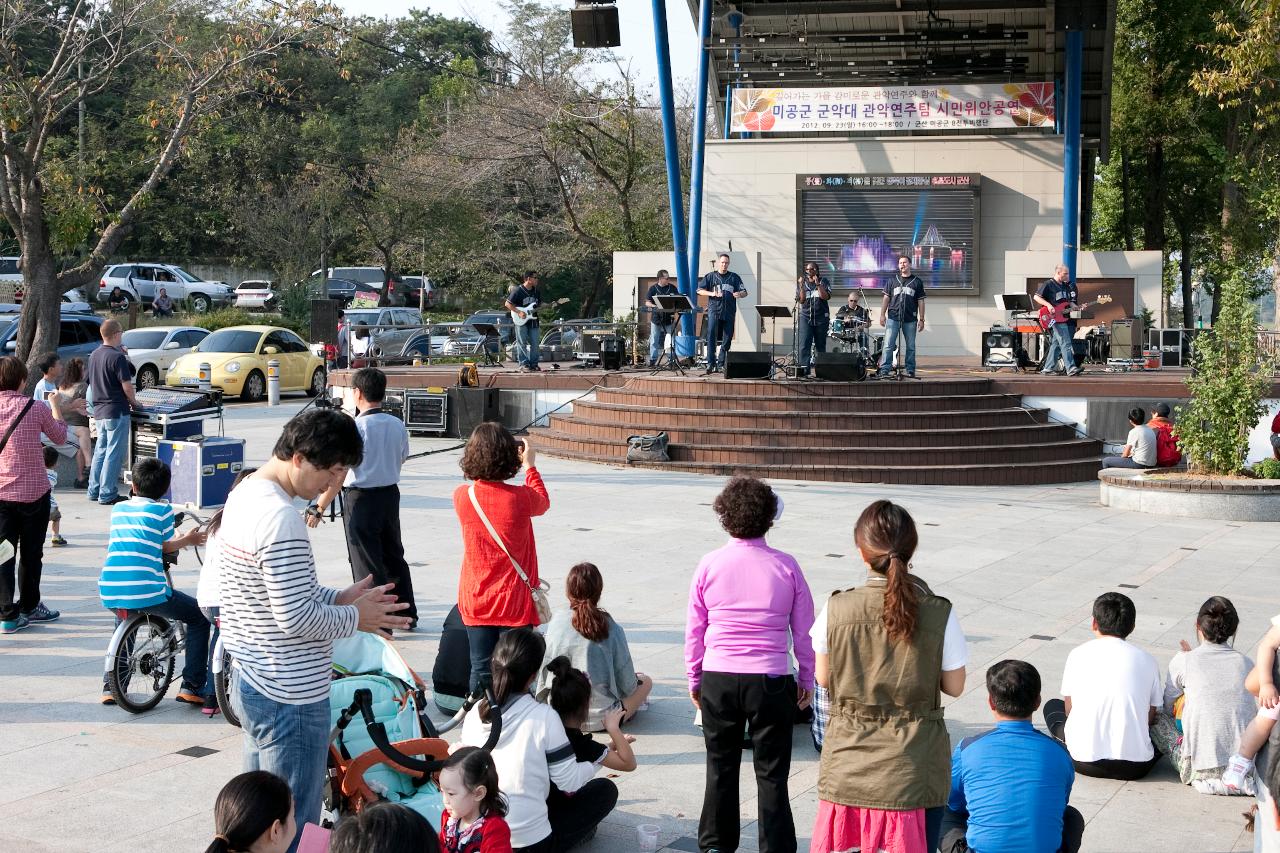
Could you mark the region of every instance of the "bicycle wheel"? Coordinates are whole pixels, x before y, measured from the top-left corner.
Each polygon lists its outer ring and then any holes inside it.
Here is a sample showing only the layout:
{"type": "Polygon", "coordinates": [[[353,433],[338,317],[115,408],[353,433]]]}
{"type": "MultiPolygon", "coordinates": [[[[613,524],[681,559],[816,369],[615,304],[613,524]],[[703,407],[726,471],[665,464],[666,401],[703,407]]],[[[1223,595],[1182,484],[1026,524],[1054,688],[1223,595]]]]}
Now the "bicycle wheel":
{"type": "Polygon", "coordinates": [[[232,660],[229,652],[223,649],[220,672],[216,673],[214,685],[219,708],[227,722],[238,728],[242,725],[236,713],[232,700],[234,691],[233,684],[232,660]]]}
{"type": "Polygon", "coordinates": [[[132,713],[142,713],[155,707],[165,697],[173,678],[177,648],[175,631],[168,621],[155,615],[143,614],[131,618],[126,628],[108,679],[109,688],[118,705],[132,713]]]}

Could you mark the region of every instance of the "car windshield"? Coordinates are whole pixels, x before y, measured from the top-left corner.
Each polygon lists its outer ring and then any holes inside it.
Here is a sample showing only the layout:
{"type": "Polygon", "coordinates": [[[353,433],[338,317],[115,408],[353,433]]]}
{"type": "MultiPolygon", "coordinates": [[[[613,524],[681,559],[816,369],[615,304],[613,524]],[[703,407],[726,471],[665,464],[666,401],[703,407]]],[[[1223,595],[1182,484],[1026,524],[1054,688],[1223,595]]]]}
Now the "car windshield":
{"type": "Polygon", "coordinates": [[[171,267],[170,269],[181,279],[186,282],[198,282],[203,281],[179,267],[171,267]]]}
{"type": "Polygon", "coordinates": [[[355,311],[347,310],[344,316],[344,322],[354,325],[364,324],[365,325],[373,325],[377,323],[378,317],[378,311],[355,311]]]}
{"type": "Polygon", "coordinates": [[[122,339],[123,345],[130,349],[146,350],[157,349],[161,346],[167,334],[166,330],[135,329],[124,333],[122,339]]]}
{"type": "Polygon", "coordinates": [[[198,346],[198,351],[209,353],[255,353],[262,332],[230,328],[214,332],[204,339],[198,346]]]}

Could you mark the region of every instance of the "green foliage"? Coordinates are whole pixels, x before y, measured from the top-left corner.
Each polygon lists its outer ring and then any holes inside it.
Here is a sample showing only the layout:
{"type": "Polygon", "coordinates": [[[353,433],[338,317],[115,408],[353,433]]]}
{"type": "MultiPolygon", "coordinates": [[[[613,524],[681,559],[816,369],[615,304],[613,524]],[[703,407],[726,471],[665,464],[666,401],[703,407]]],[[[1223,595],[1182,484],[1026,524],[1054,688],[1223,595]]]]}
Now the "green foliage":
{"type": "Polygon", "coordinates": [[[309,337],[310,332],[311,304],[311,298],[306,284],[301,282],[279,287],[278,308],[284,325],[297,331],[305,337],[309,337]]]}
{"type": "Polygon", "coordinates": [[[213,331],[231,326],[254,325],[280,326],[291,329],[305,338],[309,336],[310,329],[304,324],[299,324],[285,316],[265,316],[260,313],[253,313],[233,307],[219,309],[198,315],[186,315],[183,319],[173,318],[168,324],[187,323],[213,331]]]}
{"type": "Polygon", "coordinates": [[[1254,464],[1252,468],[1252,472],[1255,477],[1259,479],[1280,480],[1280,460],[1273,458],[1268,458],[1254,464]]]}
{"type": "Polygon", "coordinates": [[[1222,475],[1239,473],[1243,470],[1248,450],[1250,432],[1267,410],[1263,402],[1270,392],[1276,365],[1260,348],[1253,306],[1248,296],[1250,287],[1246,276],[1234,274],[1222,285],[1220,315],[1213,328],[1197,338],[1193,373],[1186,381],[1191,397],[1190,405],[1178,408],[1179,443],[1193,471],[1222,475]]]}

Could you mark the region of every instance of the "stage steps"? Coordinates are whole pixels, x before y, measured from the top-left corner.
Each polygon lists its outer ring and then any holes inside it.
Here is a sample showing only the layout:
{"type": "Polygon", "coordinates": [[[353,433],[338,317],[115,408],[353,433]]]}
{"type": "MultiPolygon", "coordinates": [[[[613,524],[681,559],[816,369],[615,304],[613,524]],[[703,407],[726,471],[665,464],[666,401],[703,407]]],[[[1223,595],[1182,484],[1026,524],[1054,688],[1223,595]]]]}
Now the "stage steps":
{"type": "Polygon", "coordinates": [[[1094,439],[1078,438],[1072,425],[1050,423],[1047,410],[1023,407],[1018,396],[993,392],[989,378],[943,378],[938,380],[843,382],[741,380],[669,376],[633,377],[622,387],[599,389],[594,400],[577,401],[571,414],[553,414],[548,427],[534,431],[539,450],[551,455],[602,463],[625,464],[627,437],[638,433],[669,432],[671,462],[636,464],[641,467],[721,475],[740,473],[770,478],[849,482],[956,485],[1029,485],[1093,480],[1099,468],[1102,446],[1094,439]]]}

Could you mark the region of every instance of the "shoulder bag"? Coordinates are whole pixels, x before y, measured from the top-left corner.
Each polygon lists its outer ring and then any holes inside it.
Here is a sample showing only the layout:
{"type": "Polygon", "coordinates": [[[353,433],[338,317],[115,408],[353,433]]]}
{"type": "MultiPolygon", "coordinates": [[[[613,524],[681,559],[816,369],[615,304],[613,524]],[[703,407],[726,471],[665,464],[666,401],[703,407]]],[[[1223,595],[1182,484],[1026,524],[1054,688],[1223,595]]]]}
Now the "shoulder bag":
{"type": "Polygon", "coordinates": [[[627,440],[628,444],[626,459],[627,463],[636,462],[666,462],[670,461],[668,450],[669,436],[664,430],[656,434],[638,435],[629,436],[627,440]]]}
{"type": "Polygon", "coordinates": [[[546,581],[540,581],[536,587],[530,582],[527,575],[509,550],[481,507],[476,496],[474,484],[468,487],[469,498],[477,514],[496,543],[510,560],[514,569],[528,590],[535,606],[539,620],[539,624],[547,624],[553,615],[548,595],[549,585],[546,581]]]}
{"type": "Polygon", "coordinates": [[[16,418],[9,426],[2,437],[0,437],[0,454],[4,450],[17,426],[20,424],[34,404],[34,398],[28,398],[26,404],[16,418]]]}

